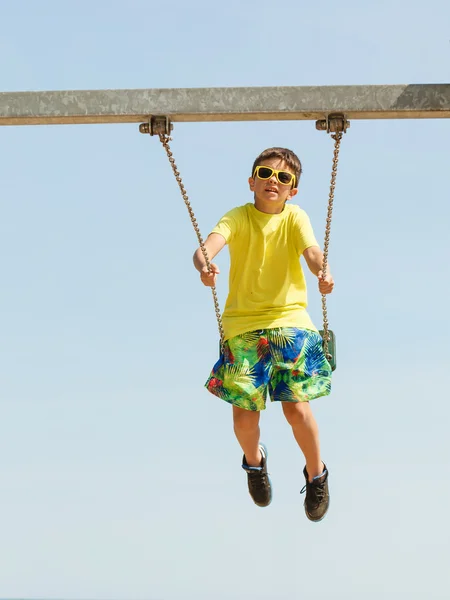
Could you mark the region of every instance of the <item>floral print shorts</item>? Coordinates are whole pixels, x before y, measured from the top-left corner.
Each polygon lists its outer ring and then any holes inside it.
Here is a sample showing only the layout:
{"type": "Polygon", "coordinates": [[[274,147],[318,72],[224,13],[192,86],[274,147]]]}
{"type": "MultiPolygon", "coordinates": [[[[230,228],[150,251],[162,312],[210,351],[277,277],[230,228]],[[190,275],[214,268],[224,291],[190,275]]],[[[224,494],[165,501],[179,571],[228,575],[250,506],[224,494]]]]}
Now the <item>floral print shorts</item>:
{"type": "Polygon", "coordinates": [[[244,333],[226,341],[224,351],[214,366],[205,386],[214,395],[242,409],[256,411],[265,410],[267,393],[271,401],[294,402],[305,402],[331,393],[331,368],[323,352],[321,336],[316,331],[294,328],[271,328],[244,333]]]}

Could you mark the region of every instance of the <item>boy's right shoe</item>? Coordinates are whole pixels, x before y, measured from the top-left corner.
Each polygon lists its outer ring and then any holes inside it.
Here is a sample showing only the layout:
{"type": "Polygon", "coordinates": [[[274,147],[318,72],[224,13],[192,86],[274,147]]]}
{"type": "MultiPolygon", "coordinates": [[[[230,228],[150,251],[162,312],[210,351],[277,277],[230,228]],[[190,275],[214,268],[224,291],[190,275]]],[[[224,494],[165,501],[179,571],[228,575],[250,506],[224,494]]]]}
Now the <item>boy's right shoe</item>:
{"type": "Polygon", "coordinates": [[[272,490],[271,483],[267,469],[267,457],[268,455],[266,447],[261,443],[259,447],[262,457],[261,463],[259,467],[248,466],[245,456],[244,454],[242,468],[247,472],[248,482],[248,487],[250,495],[257,506],[264,507],[268,506],[272,500],[272,490]]]}

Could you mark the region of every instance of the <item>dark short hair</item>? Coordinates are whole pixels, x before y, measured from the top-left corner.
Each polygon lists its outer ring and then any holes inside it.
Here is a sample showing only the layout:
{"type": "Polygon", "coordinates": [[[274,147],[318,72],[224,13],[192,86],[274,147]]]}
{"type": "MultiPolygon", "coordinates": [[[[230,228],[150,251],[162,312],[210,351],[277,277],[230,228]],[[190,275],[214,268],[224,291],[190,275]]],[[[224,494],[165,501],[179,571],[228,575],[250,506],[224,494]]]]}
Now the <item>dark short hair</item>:
{"type": "Polygon", "coordinates": [[[252,169],[251,175],[253,178],[256,167],[264,163],[264,161],[271,159],[279,159],[285,162],[294,174],[296,179],[292,187],[298,187],[298,185],[302,171],[302,166],[299,158],[294,152],[286,148],[273,147],[265,150],[255,159],[252,169]]]}

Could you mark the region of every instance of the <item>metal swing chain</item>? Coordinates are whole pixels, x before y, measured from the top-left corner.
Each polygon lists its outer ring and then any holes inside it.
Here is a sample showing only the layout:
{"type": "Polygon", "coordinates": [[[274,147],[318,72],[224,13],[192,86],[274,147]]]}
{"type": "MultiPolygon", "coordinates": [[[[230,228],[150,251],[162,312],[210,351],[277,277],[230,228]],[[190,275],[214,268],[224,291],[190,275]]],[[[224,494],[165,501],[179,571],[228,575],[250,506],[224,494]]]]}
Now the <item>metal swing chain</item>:
{"type": "MultiPolygon", "coordinates": [[[[322,272],[324,277],[326,276],[328,265],[328,260],[330,236],[332,216],[334,201],[334,197],[335,189],[340,146],[343,135],[343,133],[339,131],[331,136],[335,141],[329,197],[327,214],[324,243],[322,272]]],[[[323,329],[323,347],[325,356],[329,359],[331,356],[328,351],[329,333],[329,324],[328,320],[326,294],[322,294],[323,329]]]]}
{"type": "MultiPolygon", "coordinates": [[[[211,266],[200,230],[190,202],[179,171],[175,162],[169,143],[172,139],[167,133],[159,133],[159,138],[166,152],[175,177],[185,204],[189,213],[190,219],[198,239],[199,245],[209,272],[211,272],[211,266]]],[[[224,332],[220,308],[216,288],[215,286],[211,288],[214,304],[215,312],[219,331],[221,351],[223,351],[224,347],[224,332]]]]}

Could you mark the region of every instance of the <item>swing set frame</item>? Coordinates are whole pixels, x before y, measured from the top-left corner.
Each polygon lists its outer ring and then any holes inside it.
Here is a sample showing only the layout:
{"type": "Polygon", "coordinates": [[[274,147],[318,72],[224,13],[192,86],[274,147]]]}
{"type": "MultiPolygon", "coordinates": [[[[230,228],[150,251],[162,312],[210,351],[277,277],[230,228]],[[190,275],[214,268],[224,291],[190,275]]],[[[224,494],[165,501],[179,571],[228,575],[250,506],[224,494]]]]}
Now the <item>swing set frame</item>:
{"type": "Polygon", "coordinates": [[[148,121],[150,116],[168,115],[172,122],[251,121],[272,120],[321,120],[334,113],[344,113],[349,120],[370,119],[405,119],[450,118],[450,84],[441,84],[314,86],[186,88],[161,89],[34,91],[30,92],[0,92],[0,125],[85,124],[108,123],[137,123],[148,121]]]}

